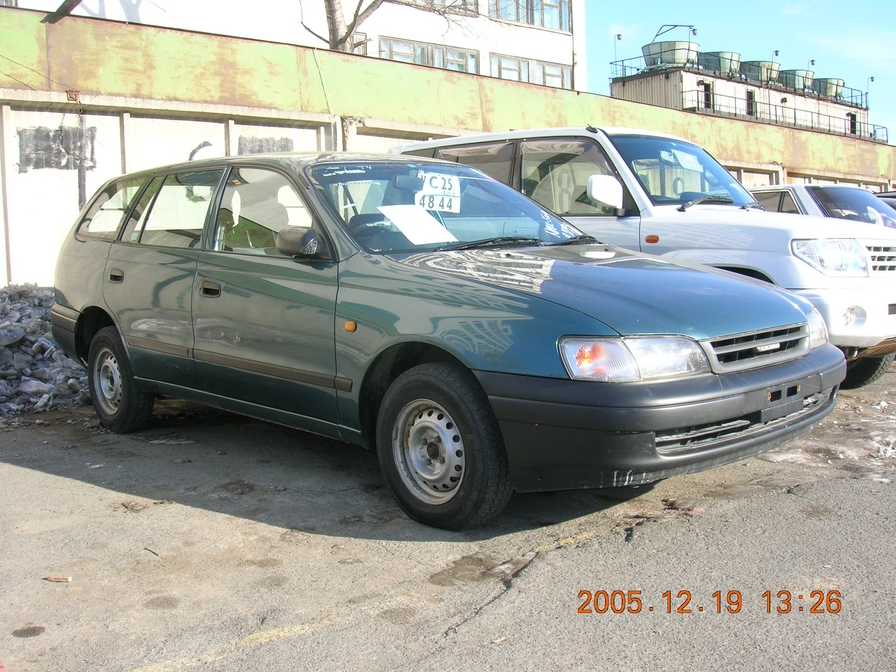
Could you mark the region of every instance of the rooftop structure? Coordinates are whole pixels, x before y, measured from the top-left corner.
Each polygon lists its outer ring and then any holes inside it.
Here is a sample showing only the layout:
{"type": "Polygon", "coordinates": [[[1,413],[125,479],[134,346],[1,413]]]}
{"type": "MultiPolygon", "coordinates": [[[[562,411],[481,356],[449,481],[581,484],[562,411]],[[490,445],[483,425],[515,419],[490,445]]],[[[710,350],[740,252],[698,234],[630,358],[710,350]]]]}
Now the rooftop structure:
{"type": "Polygon", "coordinates": [[[730,51],[702,52],[697,42],[690,40],[697,31],[691,26],[662,26],[657,37],[674,28],[689,28],[686,40],[653,41],[642,47],[642,56],[611,62],[611,95],[616,98],[702,114],[714,115],[856,137],[885,144],[888,140],[888,128],[869,123],[868,94],[845,86],[844,80],[834,77],[817,78],[811,69],[781,69],[781,64],[774,60],[778,55],[777,50],[768,60],[742,60],[741,53],[730,51]]]}

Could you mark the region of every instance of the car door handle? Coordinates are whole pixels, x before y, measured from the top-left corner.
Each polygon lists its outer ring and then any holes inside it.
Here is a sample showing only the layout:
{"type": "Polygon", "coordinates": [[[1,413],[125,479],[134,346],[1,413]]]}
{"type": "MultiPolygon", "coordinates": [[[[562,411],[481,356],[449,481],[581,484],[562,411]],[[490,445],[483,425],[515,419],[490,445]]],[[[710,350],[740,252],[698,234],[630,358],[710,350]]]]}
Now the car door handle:
{"type": "Polygon", "coordinates": [[[220,296],[221,292],[221,287],[219,283],[211,281],[206,280],[201,282],[201,295],[208,297],[216,297],[220,296]]]}
{"type": "Polygon", "coordinates": [[[109,274],[109,281],[115,283],[119,283],[123,282],[124,278],[124,274],[122,270],[118,269],[110,269],[109,274]]]}

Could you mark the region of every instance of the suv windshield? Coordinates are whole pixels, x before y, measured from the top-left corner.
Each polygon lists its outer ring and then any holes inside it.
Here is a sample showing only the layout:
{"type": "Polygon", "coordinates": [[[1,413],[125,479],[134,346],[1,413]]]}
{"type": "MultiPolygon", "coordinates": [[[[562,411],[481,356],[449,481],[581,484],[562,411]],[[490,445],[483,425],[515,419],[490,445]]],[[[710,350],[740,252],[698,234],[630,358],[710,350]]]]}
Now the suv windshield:
{"type": "Polygon", "coordinates": [[[870,192],[858,187],[846,186],[808,186],[807,189],[828,216],[857,221],[861,221],[891,227],[896,227],[896,210],[870,192]]]}
{"type": "Polygon", "coordinates": [[[742,207],[755,202],[751,195],[735,180],[729,172],[699,146],[677,140],[645,135],[618,135],[609,138],[655,205],[684,205],[702,198],[705,204],[721,204],[742,207]]]}
{"type": "Polygon", "coordinates": [[[322,191],[327,202],[354,240],[368,252],[383,253],[496,245],[528,244],[557,244],[576,239],[582,235],[580,231],[540,207],[511,188],[465,166],[398,162],[320,164],[310,169],[310,178],[322,191]]]}

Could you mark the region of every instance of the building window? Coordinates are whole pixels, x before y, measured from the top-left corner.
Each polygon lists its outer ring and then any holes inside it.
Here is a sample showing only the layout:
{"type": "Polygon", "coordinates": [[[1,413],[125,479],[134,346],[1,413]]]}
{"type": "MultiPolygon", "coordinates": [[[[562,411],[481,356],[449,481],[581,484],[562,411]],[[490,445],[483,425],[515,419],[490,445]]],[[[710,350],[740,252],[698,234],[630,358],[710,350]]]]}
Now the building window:
{"type": "Polygon", "coordinates": [[[559,88],[571,89],[571,66],[498,55],[491,55],[491,75],[502,79],[539,84],[559,88]]]}
{"type": "Polygon", "coordinates": [[[704,109],[711,110],[713,109],[712,94],[712,84],[704,81],[700,86],[703,90],[703,105],[704,109]]]}
{"type": "Polygon", "coordinates": [[[524,82],[529,82],[528,60],[521,59],[496,55],[492,55],[491,60],[491,72],[492,76],[508,80],[524,82]]]}
{"type": "Polygon", "coordinates": [[[479,73],[479,53],[475,51],[389,38],[380,38],[380,58],[435,67],[460,72],[479,73]]]}
{"type": "Polygon", "coordinates": [[[356,32],[353,36],[353,53],[366,56],[368,53],[368,45],[369,41],[366,34],[362,32],[356,32]]]}
{"type": "Polygon", "coordinates": [[[17,0],[0,0],[0,6],[13,7],[17,7],[17,0]]]}
{"type": "Polygon", "coordinates": [[[432,8],[439,12],[443,12],[474,13],[477,11],[478,0],[417,0],[417,3],[426,7],[432,8]]]}
{"type": "Polygon", "coordinates": [[[489,0],[489,16],[498,19],[569,32],[570,28],[570,0],[489,0]]]}
{"type": "Polygon", "coordinates": [[[853,135],[857,134],[857,115],[854,113],[847,113],[848,133],[853,135]]]}
{"type": "Polygon", "coordinates": [[[746,93],[746,112],[747,116],[756,116],[756,110],[755,91],[749,90],[746,93]]]}

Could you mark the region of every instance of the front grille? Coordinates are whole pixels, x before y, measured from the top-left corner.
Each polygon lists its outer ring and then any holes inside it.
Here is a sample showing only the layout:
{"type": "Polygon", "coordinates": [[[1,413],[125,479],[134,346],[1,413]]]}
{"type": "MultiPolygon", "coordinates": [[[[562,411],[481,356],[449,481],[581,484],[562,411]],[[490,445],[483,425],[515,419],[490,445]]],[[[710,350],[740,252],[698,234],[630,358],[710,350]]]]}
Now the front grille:
{"type": "Polygon", "coordinates": [[[871,259],[871,269],[872,273],[883,273],[896,271],[896,247],[891,246],[869,245],[865,245],[868,251],[871,259]]]}
{"type": "Polygon", "coordinates": [[[808,326],[804,323],[767,330],[745,333],[700,342],[710,360],[712,370],[716,373],[727,373],[745,370],[796,359],[809,351],[809,337],[808,326]]]}
{"type": "Polygon", "coordinates": [[[790,414],[765,422],[761,422],[761,412],[756,412],[738,418],[720,422],[656,433],[655,438],[657,454],[668,456],[700,451],[731,440],[740,439],[755,433],[771,430],[779,426],[789,424],[820,409],[831,398],[832,388],[809,396],[804,399],[802,408],[790,414]]]}

